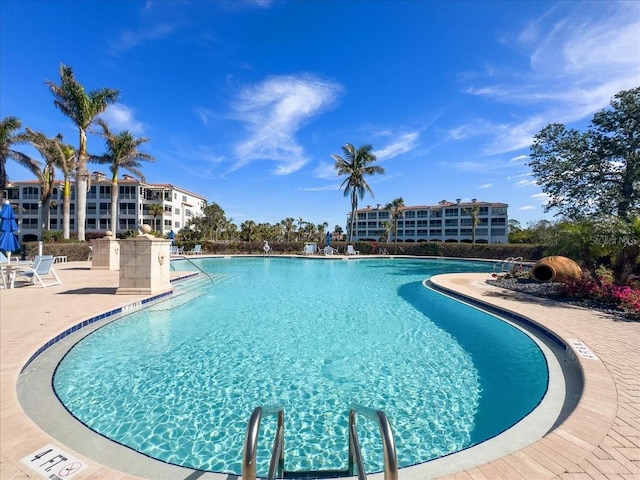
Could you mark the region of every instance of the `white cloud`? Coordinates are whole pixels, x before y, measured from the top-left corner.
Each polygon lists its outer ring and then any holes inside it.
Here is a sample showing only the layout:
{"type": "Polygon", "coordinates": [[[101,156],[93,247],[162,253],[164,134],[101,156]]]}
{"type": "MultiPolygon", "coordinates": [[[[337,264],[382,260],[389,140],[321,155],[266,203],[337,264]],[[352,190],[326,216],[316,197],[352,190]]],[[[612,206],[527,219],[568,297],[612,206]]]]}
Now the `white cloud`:
{"type": "Polygon", "coordinates": [[[532,195],[530,198],[537,200],[541,202],[541,204],[547,204],[549,200],[549,195],[543,192],[532,195]]]}
{"type": "Polygon", "coordinates": [[[117,103],[108,106],[107,108],[99,117],[105,120],[112,131],[117,132],[127,130],[135,135],[140,135],[144,129],[143,124],[134,118],[134,111],[129,107],[121,103],[117,103]]]}
{"type": "Polygon", "coordinates": [[[526,155],[522,154],[524,155],[519,155],[510,159],[510,162],[524,162],[529,160],[529,155],[526,155]]]}
{"type": "Polygon", "coordinates": [[[112,55],[117,55],[128,50],[135,48],[144,43],[166,37],[178,29],[181,25],[170,23],[162,22],[135,30],[130,30],[122,32],[117,39],[109,44],[109,50],[112,55]]]}
{"type": "Polygon", "coordinates": [[[512,46],[529,57],[530,70],[514,72],[507,65],[486,77],[492,82],[499,77],[502,82],[468,88],[467,93],[509,105],[517,112],[515,121],[495,122],[480,119],[450,130],[453,139],[465,138],[474,133],[487,137],[486,153],[503,153],[531,146],[533,135],[550,122],[569,123],[581,121],[591,117],[593,113],[608,106],[612,97],[619,91],[636,87],[640,82],[640,64],[638,60],[640,21],[640,2],[619,1],[615,2],[571,2],[557,4],[510,39],[506,38],[503,43],[512,46]]]}
{"type": "Polygon", "coordinates": [[[524,211],[531,210],[535,210],[536,208],[535,206],[527,205],[526,205],[517,209],[517,211],[524,211]]]}
{"type": "Polygon", "coordinates": [[[536,186],[537,184],[535,180],[518,180],[515,185],[518,187],[525,187],[536,186]]]}
{"type": "Polygon", "coordinates": [[[479,186],[478,188],[483,189],[487,189],[493,187],[493,184],[491,183],[487,183],[479,186]]]}
{"type": "Polygon", "coordinates": [[[416,141],[419,136],[419,132],[407,132],[394,139],[395,141],[381,149],[373,152],[376,156],[378,160],[385,160],[390,159],[414,149],[416,145],[416,141]]]}
{"type": "Polygon", "coordinates": [[[200,119],[204,125],[208,124],[209,120],[215,118],[213,113],[209,110],[203,107],[199,107],[194,110],[194,112],[200,119]]]}
{"type": "Polygon", "coordinates": [[[308,75],[296,76],[291,75],[271,77],[259,84],[246,88],[240,92],[239,97],[234,106],[234,116],[245,124],[250,136],[234,148],[238,159],[232,170],[238,169],[255,160],[269,160],[277,163],[274,173],[278,175],[290,174],[302,168],[309,160],[296,139],[296,135],[309,119],[333,106],[342,89],[337,83],[308,75]]]}
{"type": "Polygon", "coordinates": [[[335,168],[335,163],[329,162],[321,162],[319,166],[314,169],[314,177],[324,179],[334,179],[338,178],[337,176],[337,172],[335,168]]]}

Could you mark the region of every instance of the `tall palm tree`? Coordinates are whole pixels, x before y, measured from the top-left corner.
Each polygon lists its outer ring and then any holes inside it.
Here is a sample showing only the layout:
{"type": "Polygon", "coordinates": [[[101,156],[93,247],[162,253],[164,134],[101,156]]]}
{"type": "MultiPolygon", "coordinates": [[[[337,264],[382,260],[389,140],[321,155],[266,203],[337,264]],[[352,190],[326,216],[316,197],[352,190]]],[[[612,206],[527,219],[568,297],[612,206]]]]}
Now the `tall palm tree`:
{"type": "Polygon", "coordinates": [[[116,235],[118,224],[117,212],[118,196],[118,174],[120,169],[124,169],[139,179],[144,182],[145,178],[141,170],[141,161],[155,161],[154,157],[150,155],[139,151],[138,147],[149,140],[144,137],[136,138],[128,131],[124,131],[117,134],[112,133],[108,125],[103,119],[100,118],[95,121],[102,129],[101,135],[105,138],[105,143],[106,153],[101,156],[90,156],[90,161],[103,164],[108,164],[112,174],[111,183],[111,231],[116,235]]]}
{"type": "Polygon", "coordinates": [[[50,221],[50,209],[51,197],[54,189],[55,173],[55,168],[60,162],[60,157],[63,153],[60,147],[59,137],[49,138],[45,134],[26,128],[25,137],[29,142],[41,155],[44,161],[44,167],[38,166],[37,170],[33,172],[40,182],[40,230],[44,231],[49,229],[50,221]]]}
{"type": "Polygon", "coordinates": [[[58,85],[50,81],[46,82],[54,98],[54,105],[65,115],[71,119],[78,129],[79,133],[79,147],[77,151],[76,209],[77,221],[76,226],[79,240],[85,240],[86,201],[89,178],[87,167],[86,132],[92,122],[101,113],[111,104],[115,103],[120,95],[117,89],[103,88],[86,93],[83,85],[75,79],[72,68],[61,64],[59,69],[60,79],[60,84],[58,85]]]}
{"type": "Polygon", "coordinates": [[[385,210],[390,210],[390,216],[393,222],[394,234],[394,246],[395,254],[397,255],[398,229],[398,220],[403,217],[403,210],[405,206],[404,202],[402,197],[398,197],[391,202],[386,205],[385,210]]]}
{"type": "Polygon", "coordinates": [[[40,166],[35,161],[27,155],[13,149],[13,145],[26,143],[27,141],[22,133],[14,133],[21,128],[21,121],[16,117],[9,116],[4,118],[0,122],[0,199],[1,199],[8,180],[6,169],[6,160],[11,159],[31,172],[40,166]]]}
{"type": "Polygon", "coordinates": [[[472,244],[475,244],[476,228],[479,223],[479,209],[477,205],[476,206],[477,199],[473,198],[472,201],[472,207],[466,207],[463,209],[463,213],[471,217],[472,235],[472,244]]]}
{"type": "Polygon", "coordinates": [[[352,144],[348,143],[342,147],[345,158],[335,154],[330,155],[335,161],[335,165],[338,175],[348,175],[339,188],[344,190],[344,197],[351,197],[351,225],[349,231],[349,242],[352,241],[354,229],[355,214],[358,204],[358,199],[363,199],[366,191],[374,198],[373,192],[365,179],[365,176],[385,173],[384,169],[377,165],[373,165],[377,160],[376,156],[372,153],[372,145],[362,145],[356,149],[352,144]]]}

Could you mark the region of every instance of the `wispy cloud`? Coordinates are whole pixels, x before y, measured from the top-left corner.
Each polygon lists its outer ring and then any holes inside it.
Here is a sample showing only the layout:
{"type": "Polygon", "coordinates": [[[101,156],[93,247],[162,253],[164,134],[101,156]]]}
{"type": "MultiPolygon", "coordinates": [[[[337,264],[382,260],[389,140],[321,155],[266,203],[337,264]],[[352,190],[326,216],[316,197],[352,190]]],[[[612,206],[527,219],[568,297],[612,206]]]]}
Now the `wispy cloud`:
{"type": "Polygon", "coordinates": [[[521,207],[520,207],[516,210],[519,211],[523,211],[534,210],[537,208],[534,206],[530,205],[526,205],[521,207]]]}
{"type": "Polygon", "coordinates": [[[516,187],[524,187],[537,186],[537,184],[535,180],[520,180],[515,183],[516,187]]]}
{"type": "Polygon", "coordinates": [[[207,125],[211,119],[215,118],[215,116],[213,112],[203,107],[199,107],[194,110],[194,113],[198,116],[204,125],[207,125]]]}
{"type": "Polygon", "coordinates": [[[416,146],[417,141],[419,137],[419,132],[405,132],[396,137],[391,143],[379,150],[373,152],[376,156],[378,160],[382,161],[390,159],[413,150],[416,146]]]}
{"type": "Polygon", "coordinates": [[[127,130],[133,134],[140,135],[144,130],[143,124],[139,121],[135,120],[134,115],[134,111],[129,107],[120,103],[109,105],[107,109],[99,116],[106,121],[112,131],[117,132],[127,130]]]}
{"type": "Polygon", "coordinates": [[[333,106],[342,90],[341,86],[334,82],[309,75],[293,76],[273,76],[256,85],[248,87],[242,90],[233,108],[235,117],[245,124],[250,137],[236,146],[235,153],[238,159],[232,169],[238,169],[255,160],[267,160],[276,162],[275,175],[284,175],[292,173],[303,167],[310,160],[295,137],[298,132],[312,117],[325,111],[333,106]]]}
{"type": "Polygon", "coordinates": [[[332,179],[336,180],[338,178],[336,169],[335,168],[335,163],[322,161],[319,166],[314,169],[314,177],[322,179],[332,179]]]}
{"type": "Polygon", "coordinates": [[[589,118],[594,112],[607,107],[613,95],[622,90],[636,87],[640,82],[640,63],[638,59],[638,32],[640,28],[640,3],[624,1],[611,2],[580,2],[555,5],[520,31],[504,35],[503,42],[528,56],[530,69],[514,73],[509,67],[493,66],[488,79],[502,78],[502,82],[467,88],[468,93],[492,101],[510,105],[518,112],[514,121],[494,122],[483,118],[452,129],[449,133],[453,140],[465,139],[472,134],[481,134],[490,140],[486,144],[486,153],[502,153],[527,147],[531,144],[533,135],[549,122],[571,123],[589,118]]]}
{"type": "Polygon", "coordinates": [[[109,43],[109,52],[114,56],[137,47],[144,43],[166,37],[171,34],[182,26],[180,23],[170,23],[162,20],[162,22],[142,27],[136,30],[127,30],[123,32],[113,41],[109,43]]]}
{"type": "Polygon", "coordinates": [[[547,204],[549,200],[549,195],[543,192],[542,192],[532,195],[531,194],[531,198],[539,201],[543,204],[547,204]]]}
{"type": "Polygon", "coordinates": [[[493,187],[493,184],[491,183],[485,183],[487,184],[483,184],[477,187],[480,189],[487,189],[493,187]]]}

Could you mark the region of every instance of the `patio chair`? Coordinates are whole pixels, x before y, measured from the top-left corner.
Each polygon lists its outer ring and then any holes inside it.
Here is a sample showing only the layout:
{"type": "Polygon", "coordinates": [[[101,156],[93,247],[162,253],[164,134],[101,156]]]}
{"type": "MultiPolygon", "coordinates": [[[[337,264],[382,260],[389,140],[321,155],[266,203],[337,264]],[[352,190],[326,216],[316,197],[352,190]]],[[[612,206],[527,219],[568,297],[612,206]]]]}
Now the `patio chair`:
{"type": "Polygon", "coordinates": [[[201,244],[196,244],[193,249],[186,253],[193,255],[201,254],[202,252],[202,248],[201,244]]]}
{"type": "Polygon", "coordinates": [[[346,254],[347,255],[359,255],[360,253],[360,251],[355,250],[353,245],[347,245],[346,254]]]}
{"type": "Polygon", "coordinates": [[[311,255],[316,253],[316,248],[317,248],[315,243],[305,243],[302,253],[305,255],[311,255]]]}
{"type": "Polygon", "coordinates": [[[27,279],[30,279],[30,283],[33,285],[37,280],[43,288],[63,284],[53,268],[54,258],[52,255],[44,255],[42,256],[36,256],[32,265],[20,270],[19,275],[27,279]],[[45,283],[45,279],[42,278],[48,275],[54,276],[49,283],[45,283]]]}

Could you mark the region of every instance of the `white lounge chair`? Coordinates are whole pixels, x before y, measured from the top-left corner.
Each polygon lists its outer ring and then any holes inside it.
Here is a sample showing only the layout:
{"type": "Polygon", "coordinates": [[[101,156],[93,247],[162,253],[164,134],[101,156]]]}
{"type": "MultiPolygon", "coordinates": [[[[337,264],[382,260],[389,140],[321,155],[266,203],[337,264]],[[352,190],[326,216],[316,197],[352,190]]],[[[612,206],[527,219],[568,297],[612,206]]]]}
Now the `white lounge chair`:
{"type": "Polygon", "coordinates": [[[303,248],[303,252],[301,252],[305,255],[308,255],[315,254],[317,250],[317,247],[315,243],[305,243],[305,244],[303,248]]]}
{"type": "Polygon", "coordinates": [[[172,244],[170,254],[173,255],[183,255],[184,253],[184,247],[181,247],[173,245],[172,244]]]}
{"type": "Polygon", "coordinates": [[[353,245],[347,245],[346,254],[347,255],[359,255],[360,253],[360,251],[355,250],[353,245]]]}
{"type": "Polygon", "coordinates": [[[196,244],[193,249],[188,252],[187,253],[191,255],[195,255],[203,253],[202,252],[202,248],[201,244],[196,244]]]}
{"type": "Polygon", "coordinates": [[[53,268],[54,258],[52,255],[44,255],[42,256],[36,256],[32,265],[20,270],[19,274],[23,277],[30,279],[30,283],[33,285],[37,280],[43,288],[63,284],[53,268]],[[48,275],[53,276],[53,280],[48,283],[45,283],[45,279],[42,278],[48,275]]]}

